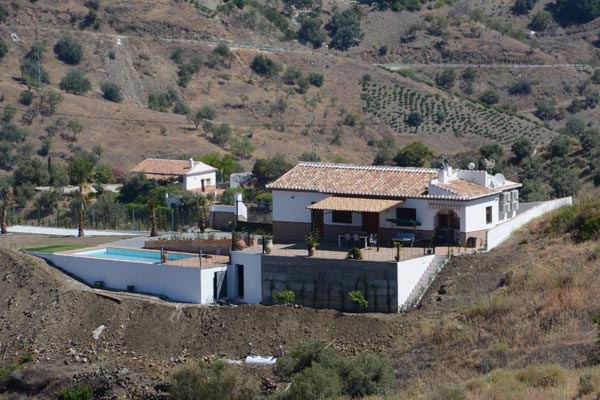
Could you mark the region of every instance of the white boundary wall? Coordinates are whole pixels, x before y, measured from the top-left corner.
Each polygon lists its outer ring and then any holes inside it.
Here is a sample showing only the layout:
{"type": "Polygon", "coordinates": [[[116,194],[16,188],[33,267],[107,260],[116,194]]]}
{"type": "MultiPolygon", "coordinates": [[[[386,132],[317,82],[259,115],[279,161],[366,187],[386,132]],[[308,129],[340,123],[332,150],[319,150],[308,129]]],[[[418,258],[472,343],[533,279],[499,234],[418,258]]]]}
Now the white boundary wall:
{"type": "Polygon", "coordinates": [[[202,270],[198,268],[191,268],[158,264],[123,261],[59,254],[51,254],[31,252],[30,254],[44,259],[53,263],[60,268],[80,279],[91,286],[97,281],[102,281],[106,289],[127,290],[127,285],[134,285],[136,292],[158,295],[164,295],[173,301],[193,303],[201,303],[212,302],[212,300],[203,302],[201,295],[201,273],[205,272],[210,284],[210,296],[204,296],[205,299],[212,298],[212,272],[219,269],[202,270]]]}
{"type": "Polygon", "coordinates": [[[568,205],[573,205],[572,197],[562,198],[544,202],[530,208],[516,217],[490,230],[486,233],[486,251],[489,251],[501,244],[504,241],[515,231],[534,219],[559,208],[568,205]]]}
{"type": "Polygon", "coordinates": [[[434,258],[435,254],[422,257],[403,261],[397,263],[398,295],[398,308],[402,307],[434,258]]]}

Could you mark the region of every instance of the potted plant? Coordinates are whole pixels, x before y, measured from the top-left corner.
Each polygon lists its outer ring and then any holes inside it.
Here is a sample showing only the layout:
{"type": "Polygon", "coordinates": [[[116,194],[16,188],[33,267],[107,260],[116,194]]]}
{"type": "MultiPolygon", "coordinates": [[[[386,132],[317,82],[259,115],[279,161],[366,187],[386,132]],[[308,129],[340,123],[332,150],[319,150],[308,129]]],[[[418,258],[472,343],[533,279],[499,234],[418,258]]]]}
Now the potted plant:
{"type": "Polygon", "coordinates": [[[402,243],[398,242],[394,242],[394,246],[396,250],[396,254],[395,257],[394,257],[397,262],[400,261],[400,250],[402,247],[402,243]]]}
{"type": "Polygon", "coordinates": [[[363,259],[362,251],[358,248],[357,247],[353,247],[349,252],[347,256],[348,259],[352,259],[361,260],[363,259]]]}
{"type": "Polygon", "coordinates": [[[318,231],[312,231],[306,238],[307,248],[308,246],[309,257],[314,256],[319,243],[318,238],[319,240],[319,235],[318,231]]]}
{"type": "Polygon", "coordinates": [[[264,252],[267,254],[271,254],[271,253],[273,249],[273,238],[271,235],[267,234],[265,234],[264,236],[263,234],[264,252]]]}
{"type": "Polygon", "coordinates": [[[235,245],[235,249],[238,250],[242,250],[246,248],[247,247],[245,242],[242,237],[240,233],[236,232],[234,232],[235,245]]]}

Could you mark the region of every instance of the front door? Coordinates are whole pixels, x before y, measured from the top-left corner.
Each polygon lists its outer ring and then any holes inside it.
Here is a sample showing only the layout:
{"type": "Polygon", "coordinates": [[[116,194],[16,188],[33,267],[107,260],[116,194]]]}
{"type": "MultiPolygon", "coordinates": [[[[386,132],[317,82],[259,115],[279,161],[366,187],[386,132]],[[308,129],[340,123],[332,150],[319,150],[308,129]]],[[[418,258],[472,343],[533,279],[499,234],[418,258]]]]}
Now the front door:
{"type": "Polygon", "coordinates": [[[244,296],[244,265],[241,265],[237,264],[236,266],[237,286],[237,292],[238,297],[243,298],[244,296]]]}
{"type": "Polygon", "coordinates": [[[366,212],[362,214],[362,230],[370,234],[378,234],[379,226],[379,214],[372,212],[366,212]]]}

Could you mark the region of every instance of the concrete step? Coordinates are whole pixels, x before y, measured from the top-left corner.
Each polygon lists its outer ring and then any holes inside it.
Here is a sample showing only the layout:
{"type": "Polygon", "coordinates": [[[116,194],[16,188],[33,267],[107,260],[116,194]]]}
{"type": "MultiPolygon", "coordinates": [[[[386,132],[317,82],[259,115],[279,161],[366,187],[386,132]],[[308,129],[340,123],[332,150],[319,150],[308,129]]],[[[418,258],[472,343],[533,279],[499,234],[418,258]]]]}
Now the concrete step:
{"type": "Polygon", "coordinates": [[[416,301],[419,300],[419,296],[426,290],[437,275],[440,268],[447,259],[443,256],[435,256],[409,295],[407,299],[403,305],[403,308],[408,307],[416,301]]]}

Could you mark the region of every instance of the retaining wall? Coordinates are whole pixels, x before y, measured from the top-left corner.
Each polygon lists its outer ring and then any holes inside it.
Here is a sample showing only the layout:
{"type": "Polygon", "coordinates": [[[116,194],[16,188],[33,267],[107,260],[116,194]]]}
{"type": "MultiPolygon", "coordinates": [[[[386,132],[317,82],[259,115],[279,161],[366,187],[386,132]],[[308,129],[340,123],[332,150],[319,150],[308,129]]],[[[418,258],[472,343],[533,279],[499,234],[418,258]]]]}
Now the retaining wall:
{"type": "Polygon", "coordinates": [[[296,303],[315,308],[327,308],[345,311],[353,311],[354,307],[348,298],[348,292],[359,289],[369,302],[368,311],[385,312],[396,312],[398,308],[398,268],[396,263],[372,262],[361,260],[343,260],[321,259],[305,257],[262,256],[262,304],[273,304],[273,295],[284,290],[294,290],[296,303]]]}

